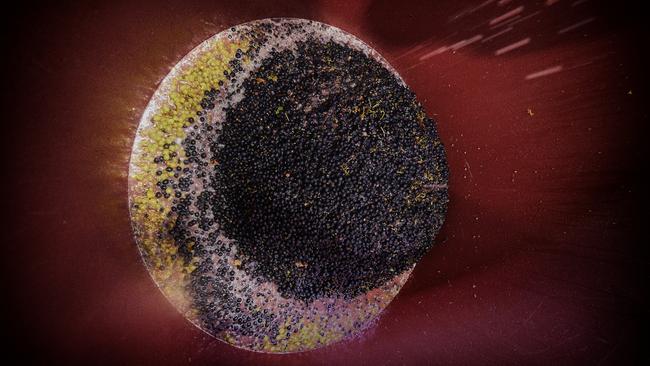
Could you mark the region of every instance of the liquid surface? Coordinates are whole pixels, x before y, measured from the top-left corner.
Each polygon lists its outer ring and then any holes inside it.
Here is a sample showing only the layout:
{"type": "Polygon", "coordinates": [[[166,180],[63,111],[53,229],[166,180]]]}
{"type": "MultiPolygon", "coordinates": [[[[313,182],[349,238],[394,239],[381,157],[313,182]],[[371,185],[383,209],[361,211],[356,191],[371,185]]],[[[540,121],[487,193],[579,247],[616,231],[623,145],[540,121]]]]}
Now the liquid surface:
{"type": "Polygon", "coordinates": [[[431,246],[446,214],[448,173],[444,150],[432,121],[394,70],[374,51],[355,38],[335,28],[320,23],[294,19],[276,19],[246,23],[214,36],[189,53],[165,78],[144,113],[132,153],[129,183],[131,214],[135,235],[148,270],[165,295],[189,320],[208,333],[235,346],[261,352],[297,352],[321,347],[364,331],[395,296],[408,277],[414,265],[431,246]]]}

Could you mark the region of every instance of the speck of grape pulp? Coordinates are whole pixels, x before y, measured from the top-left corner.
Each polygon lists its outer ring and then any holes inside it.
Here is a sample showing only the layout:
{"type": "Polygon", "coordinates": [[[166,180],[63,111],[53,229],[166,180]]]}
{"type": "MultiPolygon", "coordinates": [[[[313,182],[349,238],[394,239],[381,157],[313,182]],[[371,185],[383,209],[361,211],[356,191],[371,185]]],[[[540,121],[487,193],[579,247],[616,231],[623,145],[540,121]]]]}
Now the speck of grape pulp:
{"type": "Polygon", "coordinates": [[[325,24],[299,19],[266,19],[236,26],[205,41],[176,65],[155,92],[141,120],[132,152],[129,180],[130,210],[135,237],[149,272],[167,298],[195,325],[217,338],[238,347],[261,352],[298,352],[318,348],[361,333],[366,330],[401,289],[418,260],[430,249],[443,222],[448,203],[448,170],[444,150],[435,126],[401,78],[375,51],[349,34],[325,24]]]}

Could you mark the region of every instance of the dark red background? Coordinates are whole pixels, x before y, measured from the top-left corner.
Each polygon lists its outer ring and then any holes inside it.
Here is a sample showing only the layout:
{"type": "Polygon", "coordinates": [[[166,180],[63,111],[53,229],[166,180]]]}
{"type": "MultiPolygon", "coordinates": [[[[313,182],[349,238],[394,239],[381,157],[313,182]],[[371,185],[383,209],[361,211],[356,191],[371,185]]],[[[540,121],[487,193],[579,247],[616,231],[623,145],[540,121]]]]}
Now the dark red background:
{"type": "Polygon", "coordinates": [[[641,242],[644,211],[640,170],[646,167],[647,81],[645,73],[647,39],[641,10],[620,2],[562,0],[548,7],[541,1],[512,1],[500,7],[495,2],[460,17],[454,17],[484,1],[252,1],[155,2],[133,1],[98,4],[23,4],[21,9],[3,12],[5,75],[3,134],[3,231],[4,343],[24,362],[104,364],[418,364],[617,364],[645,358],[639,338],[647,320],[647,256],[641,242]],[[437,121],[452,171],[450,212],[436,247],[419,263],[411,279],[374,328],[359,338],[305,354],[267,355],[241,351],[213,339],[189,324],[161,295],[143,267],[131,235],[127,207],[126,178],[130,149],[139,118],[157,83],[182,56],[207,37],[236,23],[274,16],[295,16],[323,21],[349,31],[376,48],[394,65],[437,121]],[[483,23],[523,3],[527,13],[541,12],[517,25],[512,31],[489,42],[479,42],[420,61],[422,55],[479,33],[492,34],[483,23]],[[498,57],[495,50],[529,36],[532,43],[498,57]],[[527,81],[525,75],[560,64],[563,72],[527,81]],[[591,17],[593,22],[561,35],[556,31],[591,17]]]}

